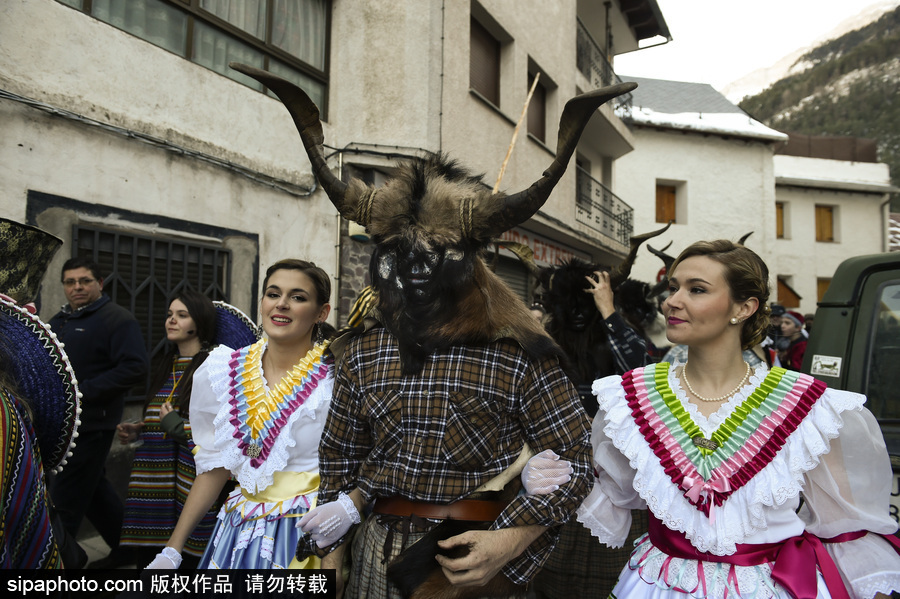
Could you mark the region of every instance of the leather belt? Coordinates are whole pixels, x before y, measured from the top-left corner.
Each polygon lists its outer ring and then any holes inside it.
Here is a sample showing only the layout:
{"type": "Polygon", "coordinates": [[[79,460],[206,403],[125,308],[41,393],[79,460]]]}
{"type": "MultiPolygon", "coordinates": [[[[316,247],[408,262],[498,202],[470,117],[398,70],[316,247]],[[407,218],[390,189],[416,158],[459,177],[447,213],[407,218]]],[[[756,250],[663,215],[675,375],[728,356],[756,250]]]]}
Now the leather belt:
{"type": "Polygon", "coordinates": [[[398,496],[384,498],[376,499],[373,509],[374,513],[406,517],[414,515],[424,518],[439,519],[443,520],[448,519],[470,521],[494,521],[507,505],[501,501],[469,499],[461,499],[449,504],[438,504],[426,502],[408,500],[398,496]]]}

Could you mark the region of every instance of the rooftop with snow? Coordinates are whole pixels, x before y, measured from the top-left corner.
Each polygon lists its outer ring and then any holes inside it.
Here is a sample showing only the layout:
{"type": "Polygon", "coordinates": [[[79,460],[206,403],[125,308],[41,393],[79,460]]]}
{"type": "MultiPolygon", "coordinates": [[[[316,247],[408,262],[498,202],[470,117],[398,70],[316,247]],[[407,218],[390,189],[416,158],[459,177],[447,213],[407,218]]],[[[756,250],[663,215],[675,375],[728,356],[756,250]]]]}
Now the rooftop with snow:
{"type": "Polygon", "coordinates": [[[733,103],[709,84],[671,81],[621,75],[622,81],[634,81],[639,85],[632,93],[633,98],[631,115],[621,115],[633,124],[728,136],[733,136],[773,141],[786,141],[788,136],[761,123],[733,103]]]}

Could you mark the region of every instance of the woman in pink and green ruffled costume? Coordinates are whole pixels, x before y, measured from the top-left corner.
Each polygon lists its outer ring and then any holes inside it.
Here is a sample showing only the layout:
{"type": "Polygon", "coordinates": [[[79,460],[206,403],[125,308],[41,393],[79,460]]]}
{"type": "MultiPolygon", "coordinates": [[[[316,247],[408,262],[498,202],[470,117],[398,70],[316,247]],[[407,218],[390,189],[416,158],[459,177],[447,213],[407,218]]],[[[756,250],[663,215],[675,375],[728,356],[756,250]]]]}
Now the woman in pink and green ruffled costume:
{"type": "MultiPolygon", "coordinates": [[[[634,598],[868,598],[900,589],[900,548],[888,510],[892,473],[882,434],[862,395],[829,389],[822,382],[799,372],[745,364],[741,353],[764,337],[768,322],[769,272],[755,252],[729,241],[696,242],[681,253],[670,271],[669,295],[663,307],[669,341],[690,347],[684,364],[659,363],[593,382],[600,410],[593,423],[592,440],[597,481],[576,516],[604,544],[621,547],[630,528],[630,509],[650,509],[649,533],[639,538],[611,596],[634,598]]],[[[527,490],[539,492],[565,478],[565,464],[537,455],[522,474],[527,490]]]]}
{"type": "Polygon", "coordinates": [[[297,522],[315,505],[318,488],[318,445],[330,404],[333,384],[333,360],[322,332],[324,323],[330,311],[330,277],[320,268],[303,260],[287,259],[275,263],[266,271],[260,310],[265,339],[241,349],[215,348],[195,374],[191,397],[191,419],[197,476],[168,544],[147,568],[155,569],[178,568],[186,538],[218,496],[227,481],[233,477],[239,485],[226,499],[199,568],[245,569],[312,568],[320,566],[317,557],[298,562],[293,555],[301,532],[297,522]]]}

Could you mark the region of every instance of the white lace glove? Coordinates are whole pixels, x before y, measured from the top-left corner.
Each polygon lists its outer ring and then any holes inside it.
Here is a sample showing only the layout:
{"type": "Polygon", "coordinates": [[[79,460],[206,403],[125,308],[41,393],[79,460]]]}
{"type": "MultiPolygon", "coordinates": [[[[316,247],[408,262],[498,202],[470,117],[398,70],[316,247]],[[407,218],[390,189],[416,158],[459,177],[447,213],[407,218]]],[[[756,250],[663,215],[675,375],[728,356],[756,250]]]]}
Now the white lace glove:
{"type": "Polygon", "coordinates": [[[314,508],[301,518],[299,525],[304,532],[309,534],[318,547],[322,548],[332,545],[345,535],[352,525],[361,522],[359,513],[350,497],[344,493],[340,493],[337,500],[314,508]]]}
{"type": "Polygon", "coordinates": [[[150,563],[145,569],[159,569],[163,570],[170,569],[178,569],[182,562],[182,557],[180,553],[171,547],[164,547],[150,563]]]}
{"type": "Polygon", "coordinates": [[[521,479],[527,493],[532,495],[545,494],[551,493],[559,489],[559,486],[570,481],[573,471],[569,461],[561,459],[553,450],[548,449],[530,458],[522,471],[521,479]]]}

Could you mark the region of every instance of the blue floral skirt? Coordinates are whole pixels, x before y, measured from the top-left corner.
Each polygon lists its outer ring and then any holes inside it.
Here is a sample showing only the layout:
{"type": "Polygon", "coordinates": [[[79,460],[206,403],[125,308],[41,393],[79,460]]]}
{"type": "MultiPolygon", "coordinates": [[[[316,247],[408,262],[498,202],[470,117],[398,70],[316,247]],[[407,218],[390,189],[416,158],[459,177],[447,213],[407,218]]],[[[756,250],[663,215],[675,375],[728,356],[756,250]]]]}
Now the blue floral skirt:
{"type": "Polygon", "coordinates": [[[231,493],[219,512],[211,540],[200,562],[199,569],[259,569],[320,568],[320,559],[313,557],[298,563],[295,557],[298,540],[303,534],[298,524],[301,517],[314,507],[316,494],[299,495],[287,500],[275,502],[255,502],[238,487],[231,493]]]}

